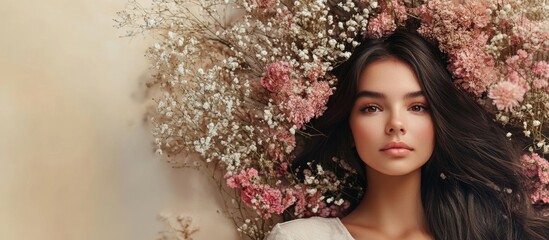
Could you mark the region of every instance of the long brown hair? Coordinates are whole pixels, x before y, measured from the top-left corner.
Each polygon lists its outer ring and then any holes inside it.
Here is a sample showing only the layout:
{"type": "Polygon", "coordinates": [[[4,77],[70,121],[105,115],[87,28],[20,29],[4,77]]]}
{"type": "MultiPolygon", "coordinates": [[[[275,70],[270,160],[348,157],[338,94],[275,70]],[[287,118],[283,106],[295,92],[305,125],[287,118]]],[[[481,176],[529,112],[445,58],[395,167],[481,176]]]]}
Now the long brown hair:
{"type": "MultiPolygon", "coordinates": [[[[332,156],[337,156],[344,159],[359,172],[358,182],[363,188],[367,188],[364,163],[352,147],[352,136],[348,121],[355,99],[360,73],[367,64],[388,57],[398,58],[408,64],[412,68],[429,103],[435,130],[435,146],[432,156],[422,168],[421,196],[430,234],[436,239],[460,240],[465,239],[549,239],[549,220],[537,217],[531,212],[523,183],[525,182],[518,162],[520,150],[507,140],[504,131],[500,125],[493,121],[493,116],[486,111],[465,92],[455,87],[450,73],[446,68],[445,55],[440,52],[434,43],[425,39],[415,32],[398,30],[391,35],[383,38],[365,40],[353,53],[350,59],[332,72],[338,77],[338,83],[335,93],[329,98],[327,111],[319,118],[310,122],[315,131],[321,131],[325,137],[318,137],[307,140],[303,150],[292,164],[293,169],[305,166],[306,162],[312,159],[323,165],[333,165],[332,156]]],[[[351,189],[347,193],[351,202],[351,210],[360,202],[359,193],[351,189]]]]}

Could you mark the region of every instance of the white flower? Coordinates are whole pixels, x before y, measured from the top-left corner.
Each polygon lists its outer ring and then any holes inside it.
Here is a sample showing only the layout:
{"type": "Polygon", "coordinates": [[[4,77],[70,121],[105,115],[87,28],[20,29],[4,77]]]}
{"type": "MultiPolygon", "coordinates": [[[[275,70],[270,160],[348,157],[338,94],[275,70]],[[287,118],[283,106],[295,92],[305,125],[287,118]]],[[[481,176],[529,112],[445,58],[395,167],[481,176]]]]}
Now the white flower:
{"type": "Polygon", "coordinates": [[[441,179],[444,180],[447,178],[445,174],[443,173],[441,173],[440,176],[441,179]]]}
{"type": "Polygon", "coordinates": [[[202,109],[203,108],[206,110],[210,109],[210,104],[207,102],[206,102],[202,105],[202,109]]]}
{"type": "Polygon", "coordinates": [[[312,196],[313,195],[317,193],[315,192],[319,191],[315,188],[308,188],[306,191],[308,194],[312,196]]]}
{"type": "Polygon", "coordinates": [[[173,32],[169,31],[168,34],[169,38],[173,40],[174,38],[175,40],[176,34],[173,32]]]}

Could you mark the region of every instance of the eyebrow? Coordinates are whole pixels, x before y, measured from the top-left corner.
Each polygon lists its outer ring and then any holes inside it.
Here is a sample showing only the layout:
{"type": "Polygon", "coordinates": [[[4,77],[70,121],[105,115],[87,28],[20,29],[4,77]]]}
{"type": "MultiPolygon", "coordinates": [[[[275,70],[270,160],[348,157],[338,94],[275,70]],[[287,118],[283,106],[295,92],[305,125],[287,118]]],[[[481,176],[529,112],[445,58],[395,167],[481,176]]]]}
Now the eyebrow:
{"type": "MultiPolygon", "coordinates": [[[[382,93],[364,90],[357,93],[355,99],[357,99],[361,97],[368,97],[381,99],[385,99],[386,97],[386,95],[382,93]]],[[[410,92],[406,94],[405,93],[404,99],[408,99],[417,97],[422,96],[424,96],[423,91],[419,90],[421,91],[410,92]]]]}

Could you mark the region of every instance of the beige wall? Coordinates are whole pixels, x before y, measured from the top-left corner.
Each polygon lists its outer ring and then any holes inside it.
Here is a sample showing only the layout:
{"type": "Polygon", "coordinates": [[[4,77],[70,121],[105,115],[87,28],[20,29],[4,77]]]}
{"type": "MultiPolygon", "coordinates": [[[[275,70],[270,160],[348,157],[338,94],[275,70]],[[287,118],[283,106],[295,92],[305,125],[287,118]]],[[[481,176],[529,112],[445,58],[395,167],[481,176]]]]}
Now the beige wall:
{"type": "Polygon", "coordinates": [[[144,95],[143,81],[148,76],[146,59],[142,56],[150,39],[117,38],[125,32],[112,27],[115,12],[123,8],[126,0],[99,1],[73,0],[25,1],[2,0],[0,4],[0,239],[154,239],[162,226],[155,216],[161,212],[183,213],[191,215],[200,231],[194,235],[196,239],[235,239],[235,234],[227,220],[218,214],[219,204],[206,178],[194,171],[172,169],[152,154],[149,130],[142,120],[145,107],[152,97],[144,95]]]}

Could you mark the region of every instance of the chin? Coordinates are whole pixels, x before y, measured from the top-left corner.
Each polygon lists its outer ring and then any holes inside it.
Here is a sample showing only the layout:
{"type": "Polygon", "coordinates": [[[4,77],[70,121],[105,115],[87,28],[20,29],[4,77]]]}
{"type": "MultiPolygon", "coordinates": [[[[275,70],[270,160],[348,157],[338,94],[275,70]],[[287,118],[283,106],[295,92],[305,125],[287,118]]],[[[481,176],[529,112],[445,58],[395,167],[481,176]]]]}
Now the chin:
{"type": "MultiPolygon", "coordinates": [[[[389,176],[403,176],[419,171],[421,171],[421,167],[426,163],[416,164],[412,164],[404,162],[392,162],[394,163],[386,164],[370,164],[366,163],[367,167],[368,168],[381,174],[389,176]]],[[[400,160],[395,160],[398,161],[400,160]]]]}

